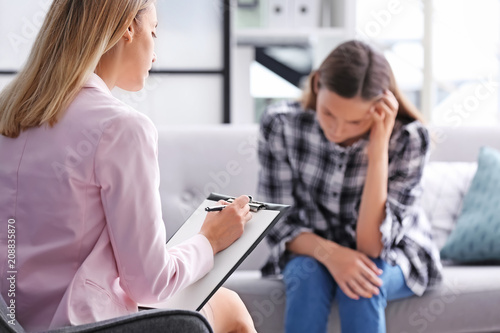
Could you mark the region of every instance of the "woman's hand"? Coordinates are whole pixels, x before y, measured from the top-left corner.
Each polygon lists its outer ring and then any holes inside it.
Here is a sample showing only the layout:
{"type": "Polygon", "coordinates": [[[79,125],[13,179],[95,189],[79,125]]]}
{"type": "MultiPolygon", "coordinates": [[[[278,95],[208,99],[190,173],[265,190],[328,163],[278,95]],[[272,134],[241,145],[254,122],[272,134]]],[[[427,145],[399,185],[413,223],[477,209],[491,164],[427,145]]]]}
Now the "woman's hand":
{"type": "Polygon", "coordinates": [[[389,140],[392,133],[399,106],[398,102],[394,95],[391,91],[386,90],[379,100],[375,104],[370,111],[371,114],[374,121],[370,132],[370,143],[368,149],[368,156],[376,156],[388,151],[389,140]]]}
{"type": "Polygon", "coordinates": [[[383,273],[373,261],[369,259],[366,255],[360,252],[340,245],[331,255],[322,262],[332,275],[337,284],[348,297],[357,300],[361,297],[370,298],[374,295],[379,295],[379,286],[382,286],[382,280],[377,276],[383,273]]]}
{"type": "Polygon", "coordinates": [[[248,196],[243,195],[235,199],[233,203],[229,203],[224,201],[219,201],[218,204],[225,205],[228,206],[221,211],[217,212],[208,212],[200,231],[200,234],[204,235],[209,241],[212,246],[214,254],[215,254],[223,250],[229,246],[243,234],[245,224],[252,218],[252,214],[250,213],[249,200],[248,196]]]}

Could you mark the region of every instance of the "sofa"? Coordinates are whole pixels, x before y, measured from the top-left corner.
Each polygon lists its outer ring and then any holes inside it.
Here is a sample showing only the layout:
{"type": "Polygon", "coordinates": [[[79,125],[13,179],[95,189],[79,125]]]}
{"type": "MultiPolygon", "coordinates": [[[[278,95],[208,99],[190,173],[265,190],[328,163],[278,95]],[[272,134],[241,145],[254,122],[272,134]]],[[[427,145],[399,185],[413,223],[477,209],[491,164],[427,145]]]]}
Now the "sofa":
{"type": "MultiPolygon", "coordinates": [[[[159,127],[159,161],[161,178],[160,189],[163,214],[168,236],[172,235],[182,223],[210,192],[216,192],[233,195],[256,193],[258,170],[257,147],[258,125],[211,125],[207,126],[159,127]]],[[[394,333],[500,332],[500,266],[492,264],[458,265],[444,261],[443,283],[426,291],[423,296],[389,302],[386,310],[387,332],[394,333]]],[[[421,202],[432,226],[434,239],[439,249],[443,246],[454,226],[461,209],[462,201],[477,168],[477,158],[480,146],[488,145],[500,151],[500,128],[448,127],[430,127],[433,144],[430,157],[422,179],[424,189],[421,202]]],[[[229,278],[224,285],[238,293],[248,308],[258,332],[265,333],[283,332],[285,298],[284,285],[279,277],[262,277],[259,270],[266,260],[269,249],[264,240],[229,278]]],[[[333,306],[329,322],[329,332],[340,332],[338,309],[333,306]]]]}

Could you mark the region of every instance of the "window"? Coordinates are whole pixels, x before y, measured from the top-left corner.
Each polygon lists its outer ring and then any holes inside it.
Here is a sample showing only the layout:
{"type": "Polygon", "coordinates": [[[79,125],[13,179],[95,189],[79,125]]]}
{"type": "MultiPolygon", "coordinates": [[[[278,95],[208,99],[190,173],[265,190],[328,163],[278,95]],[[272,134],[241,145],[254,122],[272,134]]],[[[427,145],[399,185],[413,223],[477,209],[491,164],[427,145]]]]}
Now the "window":
{"type": "Polygon", "coordinates": [[[358,37],[377,45],[385,54],[392,66],[399,85],[406,94],[418,107],[432,124],[444,126],[499,125],[498,80],[499,70],[498,66],[500,6],[498,0],[479,0],[474,2],[465,0],[417,0],[399,1],[389,0],[357,0],[357,27],[358,37]],[[425,64],[426,53],[430,62],[425,64]],[[426,29],[431,34],[425,35],[426,29]]]}

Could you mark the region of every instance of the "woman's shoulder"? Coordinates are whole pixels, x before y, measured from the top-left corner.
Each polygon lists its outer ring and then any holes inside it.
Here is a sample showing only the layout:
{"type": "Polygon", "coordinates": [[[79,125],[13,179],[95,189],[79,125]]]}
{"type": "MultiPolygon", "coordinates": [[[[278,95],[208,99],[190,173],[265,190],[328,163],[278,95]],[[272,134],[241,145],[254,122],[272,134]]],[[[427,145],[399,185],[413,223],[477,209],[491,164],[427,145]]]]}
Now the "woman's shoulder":
{"type": "Polygon", "coordinates": [[[107,127],[110,133],[114,133],[129,139],[132,140],[136,139],[138,141],[149,141],[153,142],[157,140],[158,134],[156,127],[150,118],[144,114],[136,110],[130,106],[118,100],[117,101],[116,108],[114,108],[113,112],[108,118],[108,123],[107,127]]]}
{"type": "Polygon", "coordinates": [[[87,116],[97,114],[102,117],[115,119],[118,121],[135,123],[139,123],[147,125],[151,125],[152,123],[148,117],[134,109],[113,95],[101,78],[95,74],[92,74],[86,82],[75,100],[75,107],[82,109],[87,116]]]}
{"type": "Polygon", "coordinates": [[[390,146],[397,151],[409,148],[419,149],[424,154],[427,152],[430,146],[430,137],[428,129],[423,123],[418,120],[408,119],[396,119],[392,135],[390,141],[390,146]]]}
{"type": "Polygon", "coordinates": [[[133,132],[140,131],[146,133],[156,133],[157,131],[156,127],[150,118],[144,114],[126,105],[123,105],[121,110],[112,116],[109,120],[112,125],[118,130],[128,131],[133,132]]]}
{"type": "Polygon", "coordinates": [[[98,89],[90,89],[84,88],[70,106],[66,115],[72,123],[78,123],[80,127],[93,129],[100,129],[103,133],[109,133],[112,135],[124,135],[133,134],[137,135],[140,133],[147,136],[156,135],[157,131],[152,121],[149,117],[126,104],[108,92],[98,89]]]}
{"type": "Polygon", "coordinates": [[[276,126],[290,126],[299,127],[308,123],[314,123],[314,112],[310,110],[305,110],[299,101],[279,101],[268,106],[264,112],[261,119],[261,127],[270,129],[276,126]]]}

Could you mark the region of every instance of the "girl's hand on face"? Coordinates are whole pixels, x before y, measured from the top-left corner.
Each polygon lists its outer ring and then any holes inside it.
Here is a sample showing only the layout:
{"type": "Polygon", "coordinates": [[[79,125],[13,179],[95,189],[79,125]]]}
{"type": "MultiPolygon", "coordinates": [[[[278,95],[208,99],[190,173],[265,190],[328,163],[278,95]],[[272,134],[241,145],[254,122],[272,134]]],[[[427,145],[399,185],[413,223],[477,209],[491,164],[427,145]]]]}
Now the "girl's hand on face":
{"type": "Polygon", "coordinates": [[[382,274],[382,270],[377,267],[375,263],[364,254],[358,251],[345,247],[340,247],[335,254],[328,259],[323,261],[323,263],[332,275],[334,279],[345,294],[352,299],[359,300],[359,297],[371,298],[374,295],[378,295],[383,282],[378,276],[382,274]]]}
{"type": "Polygon", "coordinates": [[[399,106],[397,99],[391,91],[386,90],[381,97],[375,104],[370,111],[373,120],[373,124],[371,128],[370,135],[369,156],[375,156],[388,150],[389,140],[393,129],[399,106]]]}

